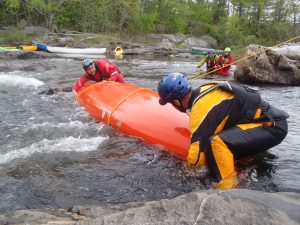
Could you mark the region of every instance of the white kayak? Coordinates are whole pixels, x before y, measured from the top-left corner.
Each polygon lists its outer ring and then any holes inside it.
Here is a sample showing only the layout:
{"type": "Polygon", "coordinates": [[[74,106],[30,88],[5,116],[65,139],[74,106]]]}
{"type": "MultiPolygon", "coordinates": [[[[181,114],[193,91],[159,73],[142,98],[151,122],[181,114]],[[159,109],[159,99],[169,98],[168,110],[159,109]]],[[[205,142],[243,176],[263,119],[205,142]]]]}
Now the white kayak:
{"type": "Polygon", "coordinates": [[[106,56],[101,54],[71,54],[63,53],[65,54],[58,53],[54,53],[58,56],[66,58],[89,58],[93,59],[102,58],[106,58],[106,56]]]}
{"type": "Polygon", "coordinates": [[[59,47],[55,47],[47,46],[47,51],[52,53],[69,54],[90,54],[97,55],[104,54],[106,52],[106,48],[75,48],[59,47]]]}

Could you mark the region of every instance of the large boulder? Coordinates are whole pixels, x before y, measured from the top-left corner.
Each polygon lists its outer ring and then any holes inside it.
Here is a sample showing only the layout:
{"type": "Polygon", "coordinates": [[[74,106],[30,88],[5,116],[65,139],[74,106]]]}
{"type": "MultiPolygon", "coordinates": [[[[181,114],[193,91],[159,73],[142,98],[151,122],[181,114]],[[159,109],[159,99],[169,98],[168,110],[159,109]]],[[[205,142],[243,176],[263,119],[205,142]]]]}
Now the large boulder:
{"type": "Polygon", "coordinates": [[[292,85],[300,85],[300,62],[296,60],[292,60],[283,55],[271,50],[269,50],[265,47],[256,45],[250,45],[242,55],[242,58],[249,57],[237,64],[237,68],[234,74],[234,78],[238,81],[242,83],[253,84],[269,84],[292,85]]]}

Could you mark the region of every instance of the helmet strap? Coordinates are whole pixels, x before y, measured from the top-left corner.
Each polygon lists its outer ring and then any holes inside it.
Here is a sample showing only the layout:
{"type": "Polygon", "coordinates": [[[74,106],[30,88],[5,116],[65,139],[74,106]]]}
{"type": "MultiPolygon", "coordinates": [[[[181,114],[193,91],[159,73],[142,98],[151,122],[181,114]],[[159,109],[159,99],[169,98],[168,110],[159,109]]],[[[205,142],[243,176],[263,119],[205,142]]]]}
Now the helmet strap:
{"type": "Polygon", "coordinates": [[[181,105],[176,107],[178,111],[179,110],[180,112],[184,112],[185,114],[186,110],[183,105],[182,101],[179,99],[178,100],[180,104],[181,105]]]}

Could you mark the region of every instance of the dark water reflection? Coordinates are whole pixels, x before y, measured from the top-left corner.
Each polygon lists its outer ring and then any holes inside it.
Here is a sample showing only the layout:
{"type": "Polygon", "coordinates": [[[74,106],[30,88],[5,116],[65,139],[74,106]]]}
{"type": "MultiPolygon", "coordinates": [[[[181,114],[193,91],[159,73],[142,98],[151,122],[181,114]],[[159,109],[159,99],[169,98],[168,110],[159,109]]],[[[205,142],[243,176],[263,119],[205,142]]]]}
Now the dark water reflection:
{"type": "MultiPolygon", "coordinates": [[[[184,163],[175,159],[164,153],[158,147],[146,144],[138,139],[122,135],[112,128],[95,122],[83,109],[77,105],[73,93],[62,93],[51,96],[38,95],[39,91],[55,86],[71,86],[81,72],[80,61],[69,59],[40,59],[38,60],[10,60],[13,69],[26,66],[34,68],[33,72],[25,72],[14,70],[8,73],[0,73],[0,112],[2,116],[0,120],[1,131],[0,136],[0,211],[6,211],[14,209],[51,207],[64,208],[79,204],[104,204],[152,200],[174,197],[184,193],[211,188],[211,180],[205,171],[191,172],[187,171],[184,163]]],[[[242,161],[237,164],[241,181],[240,188],[245,188],[268,191],[293,191],[300,192],[300,175],[299,171],[300,159],[298,151],[300,146],[298,125],[300,105],[300,92],[298,87],[272,87],[264,86],[259,88],[264,98],[273,104],[285,109],[290,114],[289,125],[289,133],[284,142],[267,153],[258,156],[249,161],[242,161]]],[[[149,59],[126,58],[116,62],[126,76],[127,82],[146,87],[156,89],[157,82],[166,72],[182,72],[191,77],[195,74],[196,61],[186,60],[153,58],[149,59]]],[[[201,79],[191,81],[194,87],[208,81],[201,79]]],[[[0,66],[6,64],[8,60],[0,60],[0,66]]]]}

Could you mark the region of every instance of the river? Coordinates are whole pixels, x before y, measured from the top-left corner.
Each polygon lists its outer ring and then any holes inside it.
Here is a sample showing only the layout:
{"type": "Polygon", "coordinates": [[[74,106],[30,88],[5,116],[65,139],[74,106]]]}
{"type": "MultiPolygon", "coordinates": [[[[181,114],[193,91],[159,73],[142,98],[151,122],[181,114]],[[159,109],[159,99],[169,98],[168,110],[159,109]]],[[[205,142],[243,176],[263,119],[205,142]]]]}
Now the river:
{"type": "MultiPolygon", "coordinates": [[[[40,91],[53,87],[71,86],[82,72],[80,59],[52,58],[22,60],[10,59],[0,59],[0,83],[0,110],[1,114],[0,125],[0,211],[5,212],[16,209],[35,208],[67,208],[71,206],[87,204],[98,205],[154,200],[174,197],[184,193],[212,188],[209,176],[201,172],[187,172],[184,163],[164,153],[157,147],[145,143],[140,139],[128,137],[108,126],[96,122],[77,104],[73,93],[61,93],[53,95],[41,95],[40,91]]],[[[241,188],[274,192],[281,191],[300,192],[300,141],[299,137],[300,129],[297,123],[300,119],[300,87],[258,86],[263,98],[289,113],[289,132],[285,140],[279,145],[247,162],[238,165],[241,188]]],[[[116,63],[124,74],[127,82],[155,90],[159,79],[167,72],[181,72],[193,77],[197,61],[188,59],[152,58],[125,58],[121,60],[110,59],[116,63]]],[[[194,88],[211,80],[200,79],[191,81],[194,88]]]]}

